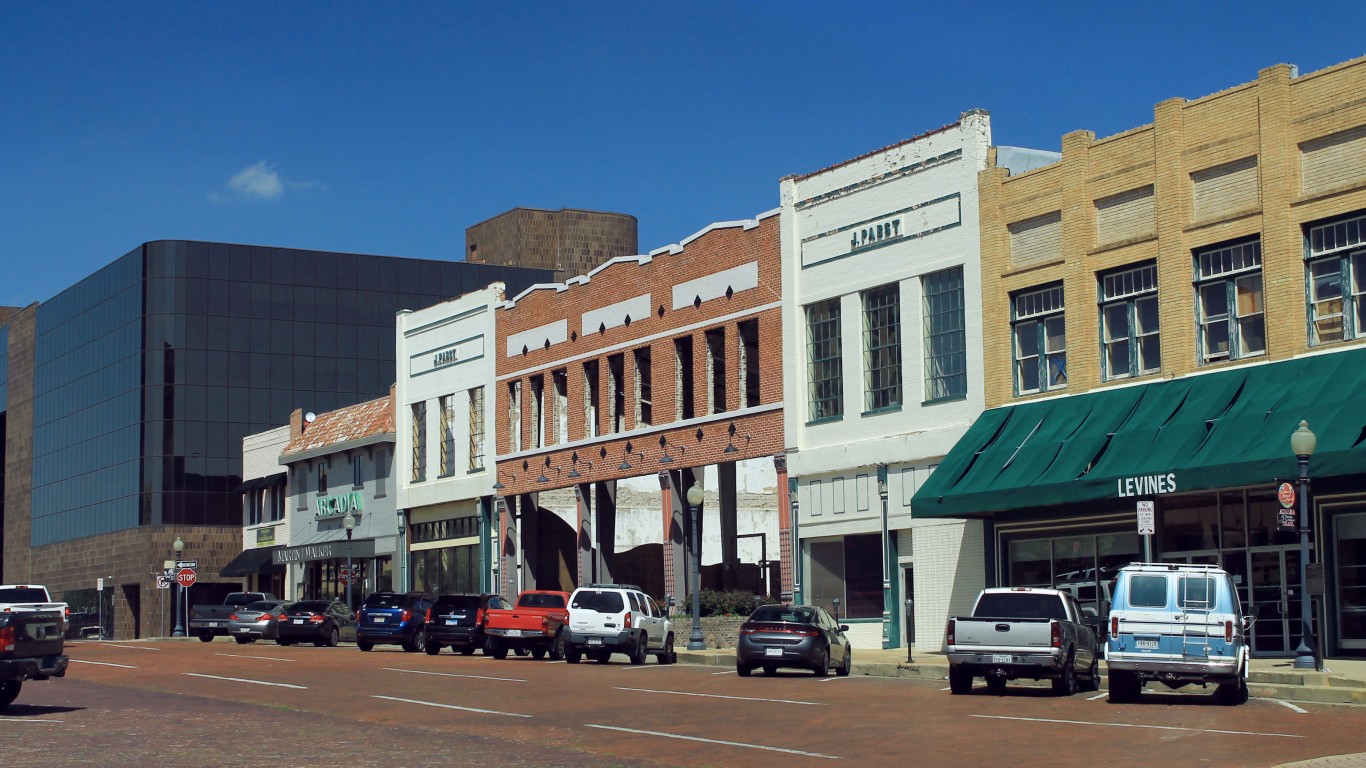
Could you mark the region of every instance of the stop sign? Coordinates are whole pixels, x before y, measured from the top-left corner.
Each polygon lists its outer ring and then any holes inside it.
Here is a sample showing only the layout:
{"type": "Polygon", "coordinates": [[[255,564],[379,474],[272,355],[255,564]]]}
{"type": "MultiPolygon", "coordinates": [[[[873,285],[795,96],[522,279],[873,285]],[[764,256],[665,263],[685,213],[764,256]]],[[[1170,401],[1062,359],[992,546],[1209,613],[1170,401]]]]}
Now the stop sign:
{"type": "Polygon", "coordinates": [[[196,581],[196,573],[193,569],[187,568],[183,568],[176,573],[176,582],[182,587],[190,587],[194,585],[196,581]]]}
{"type": "Polygon", "coordinates": [[[349,570],[345,568],[340,568],[338,574],[338,579],[344,586],[349,584],[352,578],[349,570]]]}

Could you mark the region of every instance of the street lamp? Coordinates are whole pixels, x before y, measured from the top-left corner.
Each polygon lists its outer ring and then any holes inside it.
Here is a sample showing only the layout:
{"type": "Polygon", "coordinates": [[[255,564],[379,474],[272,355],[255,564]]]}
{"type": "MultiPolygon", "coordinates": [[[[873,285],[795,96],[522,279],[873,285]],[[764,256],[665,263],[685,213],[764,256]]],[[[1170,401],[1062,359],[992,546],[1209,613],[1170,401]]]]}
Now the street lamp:
{"type": "Polygon", "coordinates": [[[686,498],[690,508],[692,548],[692,572],[691,577],[692,607],[692,621],[691,632],[687,646],[688,650],[705,650],[705,645],[700,622],[700,551],[701,547],[699,522],[700,506],[705,495],[699,484],[695,483],[686,491],[686,498]]]}
{"type": "Polygon", "coordinates": [[[356,523],[356,517],[349,511],[343,519],[343,525],[346,533],[347,543],[347,567],[346,590],[346,603],[349,610],[353,609],[351,584],[354,580],[354,574],[352,568],[352,539],[353,533],[356,523]]]}
{"type": "Polygon", "coordinates": [[[1292,451],[1298,460],[1299,472],[1299,506],[1300,564],[1301,637],[1292,668],[1305,669],[1315,669],[1317,665],[1313,649],[1314,641],[1311,622],[1311,601],[1307,586],[1307,571],[1309,560],[1309,516],[1307,492],[1308,488],[1308,462],[1316,447],[1316,436],[1309,428],[1307,421],[1302,420],[1290,440],[1292,451]]]}
{"type": "MultiPolygon", "coordinates": [[[[184,637],[185,633],[182,621],[182,611],[181,607],[183,596],[183,589],[177,577],[176,592],[176,621],[172,637],[184,637]]],[[[185,545],[182,539],[178,535],[173,544],[173,548],[175,556],[175,568],[178,577],[179,562],[181,561],[185,545]]]]}

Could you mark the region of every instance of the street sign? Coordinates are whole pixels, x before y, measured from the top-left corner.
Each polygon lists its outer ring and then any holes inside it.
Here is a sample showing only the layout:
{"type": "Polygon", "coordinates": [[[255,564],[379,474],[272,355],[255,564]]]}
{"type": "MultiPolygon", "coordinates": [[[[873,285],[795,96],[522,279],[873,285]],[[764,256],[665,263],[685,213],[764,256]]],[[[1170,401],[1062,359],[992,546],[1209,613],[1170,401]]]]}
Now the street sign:
{"type": "Polygon", "coordinates": [[[1141,535],[1153,535],[1155,532],[1155,513],[1153,501],[1137,501],[1137,515],[1138,533],[1141,535]]]}
{"type": "Polygon", "coordinates": [[[196,572],[190,568],[182,568],[176,575],[176,582],[183,588],[190,587],[194,585],[196,581],[196,572]]]}
{"type": "Polygon", "coordinates": [[[160,575],[168,580],[174,580],[176,574],[176,570],[172,567],[166,567],[160,575]]]}
{"type": "Polygon", "coordinates": [[[343,586],[349,585],[352,577],[350,571],[345,568],[340,568],[338,574],[338,579],[343,586]]]}
{"type": "Polygon", "coordinates": [[[180,569],[191,568],[189,569],[197,568],[197,561],[192,560],[188,561],[177,561],[176,568],[180,569]]]}
{"type": "Polygon", "coordinates": [[[102,592],[104,588],[104,577],[97,577],[97,590],[102,592]]]}
{"type": "Polygon", "coordinates": [[[1296,498],[1296,492],[1294,486],[1288,482],[1282,482],[1278,488],[1277,497],[1282,507],[1286,509],[1290,509],[1294,507],[1296,498]]]}
{"type": "Polygon", "coordinates": [[[171,583],[172,579],[169,578],[163,575],[158,575],[156,578],[157,583],[156,585],[158,589],[168,589],[171,583]]]}

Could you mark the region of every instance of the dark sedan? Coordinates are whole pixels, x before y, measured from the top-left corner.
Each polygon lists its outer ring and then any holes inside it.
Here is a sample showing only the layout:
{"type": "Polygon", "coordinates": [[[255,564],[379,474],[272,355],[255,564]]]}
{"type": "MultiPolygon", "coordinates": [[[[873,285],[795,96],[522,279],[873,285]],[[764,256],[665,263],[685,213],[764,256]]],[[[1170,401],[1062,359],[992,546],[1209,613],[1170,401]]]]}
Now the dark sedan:
{"type": "Polygon", "coordinates": [[[851,670],[852,656],[850,644],[845,635],[849,626],[839,624],[823,609],[817,606],[767,605],[757,608],[740,628],[737,645],[736,670],[740,676],[749,676],[753,669],[762,668],[766,674],[773,675],[778,668],[795,668],[808,669],[821,676],[827,675],[831,665],[835,665],[838,676],[848,676],[851,670]]]}
{"type": "Polygon", "coordinates": [[[497,594],[442,594],[427,611],[425,650],[428,655],[437,655],[443,646],[447,646],[465,655],[472,655],[476,650],[485,648],[486,638],[484,632],[485,614],[488,609],[507,609],[513,606],[497,594]]]}
{"type": "Polygon", "coordinates": [[[253,642],[258,639],[276,639],[276,629],[277,617],[282,607],[288,604],[284,601],[256,601],[240,607],[229,615],[228,633],[237,643],[242,644],[253,642]]]}
{"type": "Polygon", "coordinates": [[[334,647],[341,641],[355,642],[356,636],[356,623],[354,615],[341,601],[305,600],[288,605],[277,615],[276,630],[278,644],[287,646],[297,642],[311,642],[316,646],[327,646],[334,647]]]}

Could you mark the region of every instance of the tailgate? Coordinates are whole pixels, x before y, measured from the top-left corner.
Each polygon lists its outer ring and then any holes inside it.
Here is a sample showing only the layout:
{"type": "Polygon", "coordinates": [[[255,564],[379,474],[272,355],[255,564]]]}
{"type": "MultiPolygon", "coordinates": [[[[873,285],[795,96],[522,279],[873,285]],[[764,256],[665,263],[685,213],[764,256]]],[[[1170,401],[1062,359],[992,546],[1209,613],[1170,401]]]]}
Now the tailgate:
{"type": "Polygon", "coordinates": [[[509,610],[498,610],[489,612],[486,621],[486,629],[512,629],[533,631],[540,634],[543,627],[544,612],[527,609],[513,609],[509,610]]]}
{"type": "Polygon", "coordinates": [[[985,648],[998,649],[1025,649],[1046,648],[1051,646],[1050,619],[989,618],[977,619],[960,618],[955,620],[955,649],[985,648]]]}
{"type": "Polygon", "coordinates": [[[0,630],[13,629],[12,635],[14,646],[12,651],[0,652],[0,659],[39,657],[60,655],[64,649],[63,632],[63,619],[60,614],[31,612],[0,613],[0,630]]]}

